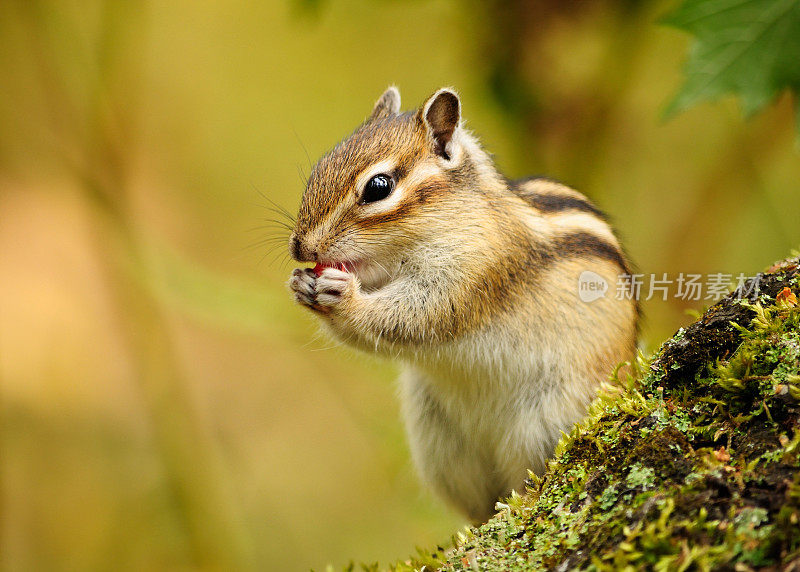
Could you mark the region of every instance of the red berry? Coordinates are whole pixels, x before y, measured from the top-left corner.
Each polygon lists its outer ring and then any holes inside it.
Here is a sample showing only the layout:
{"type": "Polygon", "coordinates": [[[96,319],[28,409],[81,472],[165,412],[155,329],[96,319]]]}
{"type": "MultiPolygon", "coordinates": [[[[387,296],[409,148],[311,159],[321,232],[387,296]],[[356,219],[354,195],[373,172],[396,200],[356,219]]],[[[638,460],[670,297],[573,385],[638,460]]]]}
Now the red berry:
{"type": "Polygon", "coordinates": [[[325,268],[334,268],[341,271],[348,272],[348,271],[344,263],[339,263],[328,265],[324,265],[318,262],[313,269],[313,270],[317,277],[319,277],[325,268]]]}

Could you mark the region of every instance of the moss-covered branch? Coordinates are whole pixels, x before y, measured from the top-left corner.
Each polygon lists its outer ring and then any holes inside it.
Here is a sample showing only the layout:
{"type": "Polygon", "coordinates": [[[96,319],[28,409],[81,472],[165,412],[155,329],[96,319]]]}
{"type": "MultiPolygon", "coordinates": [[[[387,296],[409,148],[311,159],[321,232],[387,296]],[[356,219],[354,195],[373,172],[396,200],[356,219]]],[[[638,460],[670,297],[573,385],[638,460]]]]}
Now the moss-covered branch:
{"type": "Polygon", "coordinates": [[[396,569],[495,570],[746,570],[763,568],[800,570],[800,403],[800,312],[795,295],[800,292],[799,259],[785,261],[758,277],[758,292],[734,292],[707,311],[701,319],[666,342],[638,376],[605,391],[593,405],[590,416],[562,441],[543,478],[532,478],[527,493],[498,506],[503,509],[486,524],[457,535],[455,548],[430,552],[396,565],[396,569]]]}

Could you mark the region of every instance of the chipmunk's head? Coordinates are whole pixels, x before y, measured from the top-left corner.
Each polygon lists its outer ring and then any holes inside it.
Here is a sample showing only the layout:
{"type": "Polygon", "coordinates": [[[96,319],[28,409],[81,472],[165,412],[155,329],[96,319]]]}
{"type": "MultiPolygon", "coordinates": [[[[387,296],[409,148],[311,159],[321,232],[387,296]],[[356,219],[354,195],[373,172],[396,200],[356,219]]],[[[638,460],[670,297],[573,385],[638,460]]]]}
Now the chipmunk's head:
{"type": "Polygon", "coordinates": [[[442,201],[453,201],[452,190],[464,173],[468,152],[467,138],[461,126],[460,100],[455,92],[447,88],[438,90],[415,112],[400,113],[400,91],[391,86],[377,101],[370,116],[355,132],[320,159],[313,169],[304,193],[289,247],[292,257],[301,262],[315,262],[324,266],[342,266],[357,274],[365,287],[377,287],[391,279],[393,270],[401,263],[405,251],[425,240],[425,236],[432,232],[431,217],[441,212],[442,201]]]}

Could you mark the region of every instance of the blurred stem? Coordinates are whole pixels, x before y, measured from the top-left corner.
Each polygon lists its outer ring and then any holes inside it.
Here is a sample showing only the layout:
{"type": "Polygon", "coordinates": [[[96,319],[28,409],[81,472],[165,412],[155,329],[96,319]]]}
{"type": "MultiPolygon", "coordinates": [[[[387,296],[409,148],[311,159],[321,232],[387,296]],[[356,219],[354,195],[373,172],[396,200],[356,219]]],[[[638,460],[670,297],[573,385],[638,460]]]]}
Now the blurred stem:
{"type": "Polygon", "coordinates": [[[70,155],[62,157],[75,175],[94,214],[96,242],[120,317],[119,326],[127,343],[154,434],[154,442],[189,541],[193,566],[208,570],[245,570],[254,568],[250,543],[213,439],[196,415],[173,346],[173,341],[165,314],[151,291],[149,270],[129,207],[129,162],[135,148],[132,142],[130,92],[134,87],[136,57],[142,46],[133,46],[133,32],[141,34],[143,10],[140,5],[107,0],[101,4],[97,43],[88,58],[98,66],[86,72],[92,88],[87,108],[80,108],[69,92],[63,62],[58,59],[61,38],[75,43],[81,31],[70,29],[70,15],[50,6],[20,3],[19,10],[31,28],[31,41],[39,54],[41,85],[57,108],[50,111],[53,118],[68,112],[71,124],[58,126],[64,149],[81,148],[78,159],[70,155]],[[75,118],[84,118],[84,129],[75,118]],[[60,37],[52,31],[61,28],[60,37]]]}
{"type": "Polygon", "coordinates": [[[212,439],[196,414],[174,351],[168,324],[163,311],[147,286],[149,272],[137,240],[127,224],[103,209],[95,209],[97,234],[108,281],[112,285],[117,308],[124,309],[125,318],[120,324],[131,352],[136,373],[154,432],[155,444],[167,476],[168,484],[187,531],[195,564],[201,569],[242,570],[253,568],[247,535],[234,498],[225,484],[224,471],[212,439]]]}
{"type": "Polygon", "coordinates": [[[616,124],[621,101],[625,101],[628,92],[633,85],[634,73],[642,51],[641,46],[652,26],[652,14],[649,4],[643,3],[639,5],[632,5],[628,12],[622,11],[616,15],[615,25],[616,29],[610,38],[601,63],[596,69],[596,76],[587,84],[604,87],[598,103],[599,108],[591,123],[582,128],[583,135],[574,148],[568,164],[577,168],[575,184],[580,188],[590,189],[595,198],[607,190],[605,185],[599,184],[592,178],[607,172],[608,163],[608,151],[612,148],[611,139],[616,137],[616,124]]]}
{"type": "Polygon", "coordinates": [[[467,2],[468,10],[482,12],[481,27],[475,32],[483,36],[477,46],[488,60],[485,83],[517,139],[519,152],[516,162],[528,172],[546,172],[561,177],[569,184],[579,189],[597,191],[602,187],[593,180],[607,163],[608,140],[615,135],[615,123],[620,102],[632,85],[633,71],[638,64],[641,45],[650,30],[654,12],[654,2],[627,2],[607,15],[613,19],[601,59],[593,75],[583,83],[590,87],[551,110],[544,109],[540,94],[547,90],[540,87],[558,79],[546,64],[531,66],[529,61],[546,62],[542,43],[548,36],[540,32],[556,20],[579,18],[590,12],[568,2],[516,0],[509,1],[495,0],[489,3],[467,2]],[[569,125],[571,130],[563,144],[559,146],[558,165],[548,165],[542,144],[555,127],[569,125]],[[577,124],[575,112],[580,112],[581,124],[577,124]]]}

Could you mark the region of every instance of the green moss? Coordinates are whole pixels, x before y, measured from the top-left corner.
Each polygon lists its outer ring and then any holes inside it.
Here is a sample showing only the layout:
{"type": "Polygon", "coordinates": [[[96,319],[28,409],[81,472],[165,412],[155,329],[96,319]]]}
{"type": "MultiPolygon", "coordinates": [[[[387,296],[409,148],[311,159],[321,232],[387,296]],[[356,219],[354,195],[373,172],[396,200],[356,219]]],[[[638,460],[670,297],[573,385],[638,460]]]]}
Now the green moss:
{"type": "Polygon", "coordinates": [[[665,343],[649,363],[641,358],[635,366],[639,373],[620,380],[617,373],[592,406],[586,419],[561,440],[544,476],[531,476],[527,493],[497,504],[500,512],[485,524],[456,535],[451,550],[438,549],[394,566],[395,570],[425,569],[464,570],[726,570],[784,566],[800,560],[800,361],[800,309],[775,298],[788,284],[798,293],[798,260],[789,260],[760,277],[760,295],[747,301],[730,296],[711,308],[696,322],[665,343]]]}

